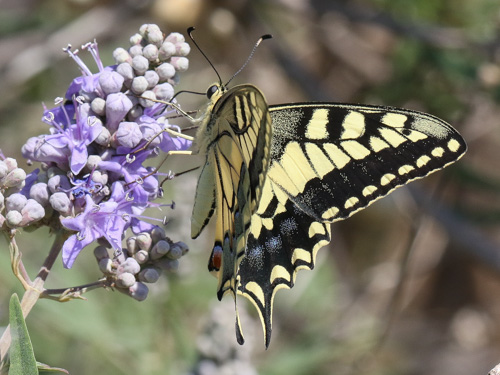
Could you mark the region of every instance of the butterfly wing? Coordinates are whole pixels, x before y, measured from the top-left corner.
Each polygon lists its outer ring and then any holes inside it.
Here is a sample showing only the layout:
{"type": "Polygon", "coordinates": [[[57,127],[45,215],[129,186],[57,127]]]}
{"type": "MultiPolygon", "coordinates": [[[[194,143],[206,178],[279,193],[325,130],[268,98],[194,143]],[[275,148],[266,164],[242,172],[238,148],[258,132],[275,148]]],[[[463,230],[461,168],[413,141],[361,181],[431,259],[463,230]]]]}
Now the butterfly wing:
{"type": "Polygon", "coordinates": [[[330,241],[329,223],[346,218],[397,188],[415,179],[421,178],[458,160],[466,151],[465,141],[450,125],[431,115],[396,108],[325,103],[302,103],[270,107],[273,130],[271,150],[271,161],[258,210],[252,217],[247,242],[247,251],[239,270],[239,293],[250,299],[257,308],[263,325],[266,345],[269,345],[272,325],[272,310],[274,295],[278,289],[293,287],[298,269],[313,269],[317,250],[330,241]]]}
{"type": "MultiPolygon", "coordinates": [[[[236,276],[240,263],[244,256],[251,217],[257,210],[269,164],[272,130],[268,106],[260,90],[250,85],[239,85],[212,98],[212,105],[208,110],[197,138],[201,143],[199,147],[206,155],[206,161],[199,178],[192,218],[192,238],[197,237],[209,220],[215,210],[217,214],[216,225],[215,242],[209,262],[209,267],[218,277],[218,296],[220,300],[225,293],[230,293],[235,297],[237,289],[237,281],[236,276]]],[[[240,334],[239,341],[244,341],[240,334]]],[[[239,333],[239,320],[237,327],[239,333]]]]}

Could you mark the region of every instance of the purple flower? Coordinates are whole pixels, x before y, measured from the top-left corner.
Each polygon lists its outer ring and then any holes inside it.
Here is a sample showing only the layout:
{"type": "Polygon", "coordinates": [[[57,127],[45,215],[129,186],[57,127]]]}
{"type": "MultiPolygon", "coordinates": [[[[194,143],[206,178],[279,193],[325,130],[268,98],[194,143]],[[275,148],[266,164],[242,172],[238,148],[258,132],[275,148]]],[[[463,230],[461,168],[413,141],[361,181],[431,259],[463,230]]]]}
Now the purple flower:
{"type": "Polygon", "coordinates": [[[63,255],[63,264],[65,268],[71,268],[77,256],[83,248],[100,238],[104,237],[114,249],[120,250],[123,233],[130,224],[127,218],[132,212],[132,204],[128,201],[124,192],[123,185],[119,182],[114,182],[112,189],[112,193],[110,199],[103,203],[96,205],[90,195],[85,195],[86,204],[83,212],[75,217],[71,218],[62,219],[61,222],[65,228],[78,232],[67,239],[62,249],[63,255]]]}

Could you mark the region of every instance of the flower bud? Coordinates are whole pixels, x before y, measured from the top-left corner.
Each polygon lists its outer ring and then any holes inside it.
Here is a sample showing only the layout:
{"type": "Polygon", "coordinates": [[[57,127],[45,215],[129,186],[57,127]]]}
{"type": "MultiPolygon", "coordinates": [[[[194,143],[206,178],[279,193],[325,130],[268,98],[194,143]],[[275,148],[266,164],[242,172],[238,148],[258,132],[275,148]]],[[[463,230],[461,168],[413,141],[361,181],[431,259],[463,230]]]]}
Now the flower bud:
{"type": "Polygon", "coordinates": [[[140,272],[138,276],[138,280],[144,282],[149,283],[153,283],[157,282],[160,276],[160,271],[154,268],[145,268],[140,272]]]}
{"type": "Polygon", "coordinates": [[[176,55],[181,56],[187,56],[190,52],[190,45],[187,43],[183,42],[175,45],[176,49],[176,55]]]}
{"type": "Polygon", "coordinates": [[[139,250],[134,254],[134,258],[139,264],[143,264],[147,262],[149,259],[149,252],[145,250],[139,250]]]}
{"type": "Polygon", "coordinates": [[[14,187],[22,187],[23,184],[26,178],[26,173],[23,169],[19,168],[15,168],[2,179],[1,184],[2,185],[7,188],[14,187]]]}
{"type": "MultiPolygon", "coordinates": [[[[134,45],[128,49],[130,50],[128,51],[132,58],[136,57],[137,56],[142,56],[142,46],[140,45],[134,45]]],[[[132,61],[129,63],[132,64],[132,61]]]]}
{"type": "Polygon", "coordinates": [[[49,203],[50,201],[50,206],[55,210],[59,212],[64,215],[68,215],[70,214],[73,207],[73,205],[66,193],[62,192],[56,192],[50,196],[49,203]]]}
{"type": "Polygon", "coordinates": [[[138,33],[132,35],[129,40],[131,45],[134,45],[141,44],[142,40],[143,40],[143,36],[138,33]]]}
{"type": "Polygon", "coordinates": [[[118,73],[114,71],[103,71],[99,76],[99,83],[103,91],[106,95],[108,94],[120,92],[122,88],[124,80],[124,77],[118,73]]]}
{"type": "Polygon", "coordinates": [[[146,108],[151,107],[157,102],[153,101],[156,100],[156,96],[153,91],[148,90],[144,92],[143,92],[141,96],[141,98],[139,98],[139,102],[142,106],[146,108]],[[152,100],[148,100],[148,99],[152,99],[152,100]]]}
{"type": "Polygon", "coordinates": [[[103,258],[98,261],[99,270],[100,268],[101,272],[108,275],[113,274],[113,261],[109,258],[103,258]]]}
{"type": "Polygon", "coordinates": [[[5,201],[5,204],[7,211],[15,210],[17,211],[21,211],[24,206],[26,205],[28,198],[23,195],[19,193],[14,193],[7,197],[5,201]]]}
{"type": "Polygon", "coordinates": [[[168,59],[173,56],[176,52],[176,46],[172,42],[166,41],[162,44],[162,45],[159,50],[159,58],[162,62],[168,59]]]}
{"type": "Polygon", "coordinates": [[[129,81],[133,79],[135,76],[132,66],[128,63],[122,63],[117,66],[116,71],[118,73],[126,80],[124,81],[129,81]]]}
{"type": "Polygon", "coordinates": [[[157,73],[160,78],[160,82],[164,82],[175,75],[175,68],[172,64],[165,62],[157,67],[156,70],[157,73]]]}
{"type": "Polygon", "coordinates": [[[143,49],[143,56],[149,60],[151,62],[153,62],[157,60],[159,51],[157,46],[153,44],[147,44],[143,49]]]}
{"type": "Polygon", "coordinates": [[[121,93],[115,93],[107,96],[106,101],[106,109],[107,127],[110,132],[113,132],[117,130],[119,124],[124,118],[127,113],[132,107],[133,105],[131,101],[125,94],[121,93]]]}
{"type": "Polygon", "coordinates": [[[21,211],[23,218],[22,225],[27,225],[35,221],[42,219],[46,214],[45,210],[42,205],[33,199],[28,199],[26,204],[21,211]]]}
{"type": "Polygon", "coordinates": [[[142,133],[138,124],[134,122],[121,122],[119,126],[117,131],[114,136],[119,144],[125,147],[132,148],[136,146],[141,142],[142,138],[142,133]]]}
{"type": "Polygon", "coordinates": [[[8,226],[12,227],[16,227],[20,225],[22,221],[23,218],[21,213],[19,211],[14,210],[7,212],[7,214],[5,216],[6,221],[8,226]]]}
{"type": "Polygon", "coordinates": [[[170,249],[170,250],[166,256],[168,258],[173,260],[181,258],[183,254],[182,252],[182,248],[176,244],[174,244],[170,249]]]}
{"type": "Polygon", "coordinates": [[[136,236],[136,242],[139,248],[143,250],[149,251],[151,249],[152,241],[151,237],[149,233],[143,232],[145,233],[141,233],[136,236]]]}
{"type": "Polygon", "coordinates": [[[170,246],[168,242],[164,240],[160,240],[155,244],[151,250],[150,255],[151,259],[154,260],[158,259],[167,254],[170,250],[170,246]]]}
{"type": "Polygon", "coordinates": [[[49,198],[50,192],[47,184],[45,183],[37,183],[31,186],[29,195],[30,197],[31,198],[35,200],[43,206],[46,207],[49,203],[49,198]]]}
{"type": "Polygon", "coordinates": [[[100,133],[96,139],[95,140],[96,143],[100,145],[105,147],[108,146],[110,141],[111,135],[108,129],[109,128],[103,127],[100,133]]]}
{"type": "Polygon", "coordinates": [[[139,32],[142,36],[150,42],[158,46],[159,44],[160,46],[163,41],[163,34],[159,27],[155,24],[145,24],[140,27],[139,32]]]}
{"type": "Polygon", "coordinates": [[[106,111],[106,103],[104,99],[99,97],[96,97],[91,103],[91,110],[96,114],[101,116],[105,115],[106,111]]]}
{"type": "Polygon", "coordinates": [[[134,70],[137,75],[144,75],[144,74],[149,68],[149,62],[145,57],[141,55],[136,55],[133,59],[131,64],[134,70]]]}
{"type": "Polygon", "coordinates": [[[140,95],[145,91],[147,90],[149,84],[148,83],[147,79],[143,76],[136,76],[132,81],[130,88],[132,92],[138,95],[140,95]]]}
{"type": "Polygon", "coordinates": [[[119,265],[118,270],[119,273],[124,272],[129,273],[134,275],[140,272],[140,266],[138,262],[133,258],[132,257],[128,257],[123,263],[119,265]]]}
{"type": "Polygon", "coordinates": [[[151,230],[151,234],[150,234],[153,241],[153,242],[157,243],[158,241],[163,240],[166,238],[166,234],[164,229],[162,227],[156,226],[151,230]]]}
{"type": "Polygon", "coordinates": [[[148,294],[149,290],[147,286],[141,282],[136,282],[133,286],[128,289],[128,293],[130,296],[138,301],[142,301],[146,299],[148,294]]]}
{"type": "Polygon", "coordinates": [[[0,179],[4,178],[8,173],[9,171],[6,163],[4,163],[1,159],[0,161],[0,179]]]}
{"type": "Polygon", "coordinates": [[[4,159],[4,162],[7,166],[9,171],[12,171],[18,167],[18,164],[16,159],[8,157],[4,159]]]}
{"type": "Polygon", "coordinates": [[[136,283],[136,279],[134,275],[130,273],[126,272],[117,275],[116,282],[116,286],[120,288],[128,288],[132,286],[136,283]]]}
{"type": "Polygon", "coordinates": [[[174,44],[177,44],[185,42],[185,39],[183,35],[177,32],[172,32],[174,33],[170,33],[165,39],[165,40],[170,42],[174,44]]]}
{"type": "Polygon", "coordinates": [[[187,244],[181,241],[179,241],[174,244],[174,245],[178,246],[181,250],[182,251],[182,255],[185,255],[189,250],[189,248],[187,244]]]}
{"type": "Polygon", "coordinates": [[[119,64],[129,62],[133,59],[132,58],[128,52],[123,48],[120,47],[120,48],[115,49],[113,52],[113,57],[115,61],[119,64]]]}
{"type": "Polygon", "coordinates": [[[94,250],[94,255],[98,261],[101,261],[103,259],[109,259],[109,254],[107,249],[103,246],[97,246],[94,250]]]}
{"type": "Polygon", "coordinates": [[[64,175],[53,175],[55,176],[49,178],[47,185],[51,193],[54,193],[66,190],[70,190],[71,186],[69,179],[64,175]]]}
{"type": "Polygon", "coordinates": [[[189,67],[189,60],[185,57],[172,57],[171,61],[170,62],[177,72],[182,72],[186,71],[189,67]]]}
{"type": "Polygon", "coordinates": [[[145,72],[144,78],[147,80],[148,84],[147,88],[150,89],[154,88],[158,83],[159,82],[159,78],[158,74],[155,71],[151,70],[147,70],[149,71],[145,72]]]}
{"type": "Polygon", "coordinates": [[[157,99],[162,100],[168,101],[172,98],[174,94],[174,90],[172,85],[168,83],[164,83],[160,84],[155,86],[157,87],[154,87],[153,91],[155,94],[157,99]]]}
{"type": "Polygon", "coordinates": [[[131,236],[126,239],[126,248],[129,254],[133,255],[134,254],[135,254],[138,249],[138,247],[136,243],[136,238],[135,236],[131,236]]]}

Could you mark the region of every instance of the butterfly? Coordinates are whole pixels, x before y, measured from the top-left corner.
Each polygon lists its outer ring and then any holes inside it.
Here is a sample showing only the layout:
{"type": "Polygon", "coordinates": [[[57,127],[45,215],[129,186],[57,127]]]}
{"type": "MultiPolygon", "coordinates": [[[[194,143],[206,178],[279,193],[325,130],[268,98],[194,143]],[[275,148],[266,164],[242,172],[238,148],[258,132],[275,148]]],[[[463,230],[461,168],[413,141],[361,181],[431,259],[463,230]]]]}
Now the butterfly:
{"type": "Polygon", "coordinates": [[[266,35],[260,38],[243,67],[224,85],[213,65],[196,43],[191,34],[194,28],[188,28],[188,35],[219,76],[219,82],[210,86],[207,91],[208,104],[201,117],[195,120],[174,104],[169,103],[184,115],[200,125],[195,137],[193,150],[174,153],[198,153],[206,157],[199,175],[191,220],[191,237],[197,238],[215,214],[215,239],[207,268],[218,278],[217,295],[220,301],[225,294],[231,294],[235,300],[237,342],[244,342],[237,306],[237,296],[242,295],[255,305],[262,324],[266,349],[271,339],[273,301],[277,290],[293,287],[299,269],[313,269],[317,251],[331,241],[330,224],[348,217],[405,184],[428,175],[453,163],[463,156],[467,148],[465,141],[453,127],[435,116],[415,111],[390,107],[322,102],[269,105],[261,91],[250,83],[227,88],[228,84],[247,64],[261,41],[272,36],[266,35]]]}
{"type": "MultiPolygon", "coordinates": [[[[249,299],[257,308],[262,324],[267,348],[271,339],[273,299],[279,289],[293,287],[299,269],[313,269],[317,251],[331,240],[330,223],[346,218],[403,185],[441,169],[458,160],[466,151],[466,143],[456,130],[440,119],[431,115],[410,110],[379,106],[326,103],[299,103],[268,105],[262,92],[254,85],[244,84],[228,89],[222,84],[213,84],[206,93],[210,101],[195,139],[198,152],[207,156],[198,180],[191,223],[193,239],[199,236],[215,212],[216,216],[215,240],[208,267],[218,278],[218,299],[226,294],[241,295],[249,299]]],[[[236,330],[238,343],[244,341],[236,308],[236,330]]]]}

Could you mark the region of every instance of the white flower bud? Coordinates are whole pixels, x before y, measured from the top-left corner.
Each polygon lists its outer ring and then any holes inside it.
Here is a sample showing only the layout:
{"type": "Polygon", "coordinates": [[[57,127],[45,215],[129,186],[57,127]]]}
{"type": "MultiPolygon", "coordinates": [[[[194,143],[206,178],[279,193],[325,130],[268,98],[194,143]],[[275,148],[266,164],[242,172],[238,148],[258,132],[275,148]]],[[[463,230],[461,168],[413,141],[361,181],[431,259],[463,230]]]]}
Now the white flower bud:
{"type": "Polygon", "coordinates": [[[0,179],[4,178],[8,173],[9,171],[6,163],[4,163],[1,159],[0,161],[0,179]]]}
{"type": "Polygon", "coordinates": [[[122,63],[117,66],[116,71],[118,73],[126,80],[124,81],[129,81],[133,79],[135,76],[132,66],[131,67],[130,63],[122,63]]]}
{"type": "Polygon", "coordinates": [[[140,95],[145,91],[148,89],[148,83],[147,79],[143,76],[138,76],[133,79],[130,87],[132,91],[133,92],[138,95],[140,95]]]}
{"type": "Polygon", "coordinates": [[[49,198],[50,192],[47,184],[45,183],[36,183],[31,186],[29,195],[30,197],[31,198],[35,200],[43,206],[47,206],[49,203],[49,198]]]}
{"type": "Polygon", "coordinates": [[[55,210],[59,212],[64,215],[69,215],[71,212],[73,205],[71,201],[67,195],[63,192],[56,192],[50,196],[49,203],[50,201],[50,206],[55,210]]]}
{"type": "Polygon", "coordinates": [[[100,133],[96,139],[95,140],[96,143],[102,146],[108,146],[110,141],[111,136],[110,132],[107,127],[102,127],[102,129],[100,133]]]}
{"type": "Polygon", "coordinates": [[[143,232],[144,233],[139,233],[136,237],[136,241],[137,245],[140,249],[148,251],[151,249],[152,241],[151,237],[149,233],[143,232]]]}
{"type": "Polygon", "coordinates": [[[149,62],[145,57],[141,55],[136,55],[133,59],[131,64],[134,70],[137,75],[143,75],[149,68],[149,62]]]}
{"type": "Polygon", "coordinates": [[[146,108],[151,107],[156,103],[155,100],[157,99],[156,96],[153,91],[149,90],[145,91],[144,91],[141,96],[142,96],[139,100],[140,105],[146,108]],[[152,99],[153,100],[148,100],[148,99],[152,99]]]}
{"type": "Polygon", "coordinates": [[[153,44],[147,44],[143,49],[143,56],[152,62],[156,61],[158,59],[158,55],[159,51],[157,46],[153,44]]]}
{"type": "Polygon", "coordinates": [[[174,33],[170,33],[165,39],[165,40],[170,42],[174,44],[177,44],[185,42],[185,39],[183,35],[177,32],[172,32],[174,33]]]}
{"type": "Polygon", "coordinates": [[[15,168],[5,177],[4,177],[0,183],[5,187],[7,188],[14,187],[22,187],[26,178],[26,173],[23,169],[19,168],[15,168]]]}
{"type": "Polygon", "coordinates": [[[176,49],[176,54],[179,56],[187,56],[190,52],[190,46],[189,44],[184,42],[184,43],[177,44],[175,45],[176,49]]]}
{"type": "Polygon", "coordinates": [[[45,216],[46,212],[42,205],[33,199],[28,199],[26,204],[21,211],[23,217],[22,226],[27,225],[33,222],[41,219],[45,216]]]}
{"type": "Polygon", "coordinates": [[[104,116],[106,112],[106,104],[105,100],[99,97],[96,97],[91,103],[91,108],[94,113],[101,116],[104,116]]]}
{"type": "Polygon", "coordinates": [[[175,74],[175,68],[172,64],[168,63],[163,63],[156,68],[156,71],[160,78],[160,82],[165,82],[167,79],[172,78],[175,74]]]}
{"type": "Polygon", "coordinates": [[[7,223],[10,227],[14,227],[19,226],[23,218],[21,213],[18,211],[13,210],[8,212],[7,213],[5,216],[7,223]]]}
{"type": "Polygon", "coordinates": [[[113,261],[109,258],[103,258],[98,261],[99,270],[100,268],[101,272],[108,275],[113,274],[113,261]]]}
{"type": "Polygon", "coordinates": [[[149,24],[147,25],[142,25],[139,31],[140,34],[144,36],[149,42],[155,44],[156,46],[160,46],[163,41],[163,34],[159,27],[155,24],[149,24]]]}
{"type": "Polygon", "coordinates": [[[139,250],[134,254],[134,258],[139,264],[143,264],[147,262],[149,259],[149,252],[145,250],[139,250]]]}
{"type": "Polygon", "coordinates": [[[3,162],[7,165],[9,171],[12,171],[18,167],[17,160],[13,158],[7,157],[9,158],[5,158],[3,162]]]}
{"type": "Polygon", "coordinates": [[[116,286],[120,288],[128,288],[132,286],[136,283],[136,279],[134,275],[130,273],[126,272],[118,275],[117,276],[116,282],[116,286]]]}
{"type": "Polygon", "coordinates": [[[26,205],[28,198],[23,195],[19,193],[14,193],[7,197],[5,201],[5,204],[7,211],[14,210],[21,211],[24,206],[26,205]]]}
{"type": "Polygon", "coordinates": [[[120,47],[120,48],[115,49],[113,52],[113,57],[116,62],[116,63],[120,64],[122,63],[129,62],[133,59],[132,58],[128,52],[123,48],[120,47]]]}
{"type": "Polygon", "coordinates": [[[172,57],[170,62],[174,67],[176,71],[182,72],[186,71],[189,67],[189,60],[185,57],[172,57]]]}
{"type": "Polygon", "coordinates": [[[159,50],[159,58],[162,62],[168,59],[173,56],[176,52],[176,45],[168,41],[165,41],[162,45],[159,50]]]}
{"type": "MultiPolygon", "coordinates": [[[[133,58],[137,56],[142,56],[142,47],[139,43],[139,45],[133,45],[133,46],[129,48],[129,53],[131,56],[133,58]]],[[[132,63],[131,61],[130,63],[132,63]]]]}
{"type": "Polygon", "coordinates": [[[154,88],[158,83],[159,82],[159,78],[158,74],[155,71],[151,70],[146,71],[144,77],[146,79],[148,83],[148,87],[146,88],[150,89],[154,88]]]}
{"type": "Polygon", "coordinates": [[[135,33],[137,34],[132,35],[129,40],[131,45],[141,44],[141,43],[143,39],[142,35],[139,34],[139,33],[135,33]]]}
{"type": "Polygon", "coordinates": [[[124,272],[129,273],[134,275],[140,272],[140,266],[136,259],[129,257],[123,263],[119,265],[118,270],[118,272],[124,272]]]}
{"type": "Polygon", "coordinates": [[[155,94],[157,99],[162,100],[168,101],[172,98],[174,94],[174,90],[173,86],[169,83],[165,82],[155,86],[153,90],[155,94]]]}
{"type": "Polygon", "coordinates": [[[131,236],[126,239],[126,246],[128,253],[132,255],[135,254],[138,249],[138,247],[136,243],[136,238],[135,236],[131,236]]]}

